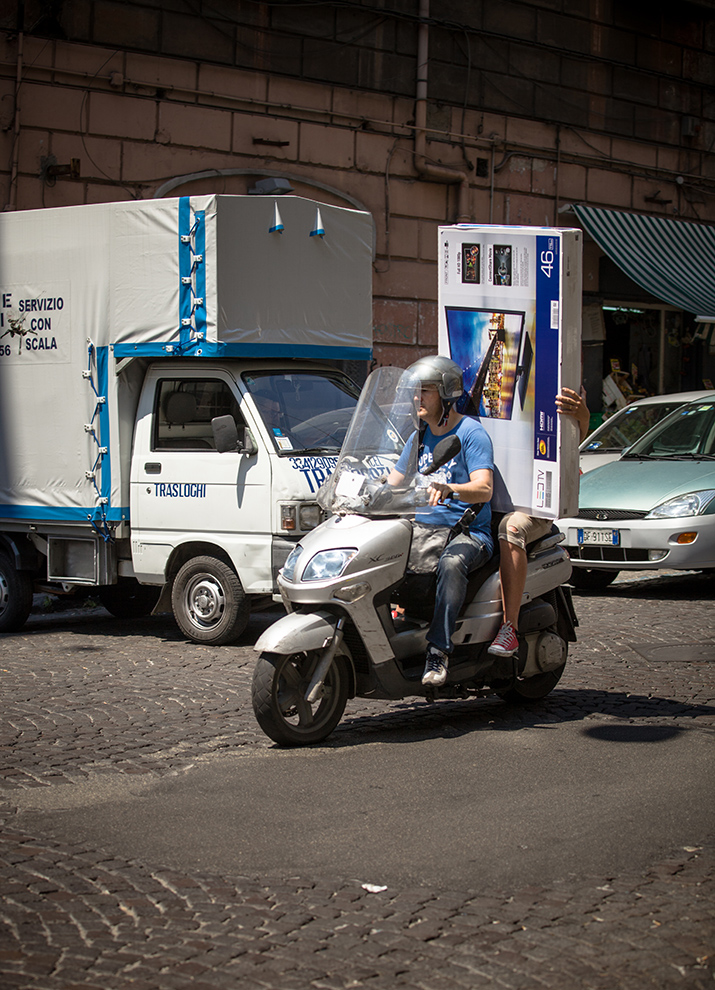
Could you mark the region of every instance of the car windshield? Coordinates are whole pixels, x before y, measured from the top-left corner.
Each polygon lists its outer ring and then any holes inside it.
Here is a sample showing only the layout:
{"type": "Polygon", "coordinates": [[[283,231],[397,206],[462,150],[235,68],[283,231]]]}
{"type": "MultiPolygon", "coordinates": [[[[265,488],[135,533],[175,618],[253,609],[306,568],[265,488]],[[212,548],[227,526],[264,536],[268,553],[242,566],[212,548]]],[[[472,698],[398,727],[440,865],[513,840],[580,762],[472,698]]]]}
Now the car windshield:
{"type": "Polygon", "coordinates": [[[682,406],[681,402],[674,401],[670,402],[628,406],[616,414],[600,429],[591,437],[586,439],[581,448],[581,453],[619,451],[631,445],[674,410],[682,406]]]}
{"type": "Polygon", "coordinates": [[[643,458],[652,459],[677,459],[710,458],[715,457],[715,401],[690,404],[680,407],[650,433],[634,444],[623,457],[631,459],[643,458]]]}
{"type": "Polygon", "coordinates": [[[243,380],[273,441],[278,452],[283,454],[310,453],[337,453],[342,445],[360,391],[348,379],[336,373],[299,370],[285,373],[267,373],[255,372],[244,374],[243,380]]]}

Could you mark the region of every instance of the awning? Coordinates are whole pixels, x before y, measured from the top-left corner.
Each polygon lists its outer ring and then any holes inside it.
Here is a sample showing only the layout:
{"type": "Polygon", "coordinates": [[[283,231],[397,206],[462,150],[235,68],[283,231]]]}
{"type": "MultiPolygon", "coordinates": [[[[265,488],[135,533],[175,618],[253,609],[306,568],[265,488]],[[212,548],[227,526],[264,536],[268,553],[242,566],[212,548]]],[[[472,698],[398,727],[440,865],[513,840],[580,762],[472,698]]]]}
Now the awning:
{"type": "Polygon", "coordinates": [[[651,216],[583,206],[574,204],[574,210],[584,228],[602,249],[631,279],[658,299],[698,316],[701,321],[715,322],[715,227],[651,216]]]}

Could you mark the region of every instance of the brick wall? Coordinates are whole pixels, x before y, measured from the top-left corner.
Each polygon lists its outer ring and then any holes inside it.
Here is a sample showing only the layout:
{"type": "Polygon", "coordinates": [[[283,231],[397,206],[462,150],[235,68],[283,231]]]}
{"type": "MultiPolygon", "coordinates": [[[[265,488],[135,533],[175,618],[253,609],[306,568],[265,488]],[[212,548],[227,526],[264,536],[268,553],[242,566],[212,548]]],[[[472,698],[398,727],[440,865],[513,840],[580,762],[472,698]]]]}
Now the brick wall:
{"type": "MultiPolygon", "coordinates": [[[[214,0],[201,15],[202,3],[78,0],[55,5],[27,0],[19,98],[15,100],[19,45],[12,5],[4,5],[0,39],[0,194],[3,204],[19,209],[207,191],[245,193],[265,172],[287,176],[297,193],[336,203],[364,205],[376,218],[376,253],[374,278],[376,359],[405,365],[436,344],[436,227],[457,217],[457,184],[428,180],[416,170],[414,140],[417,0],[392,0],[388,14],[381,2],[307,8],[214,0]],[[63,164],[80,159],[80,179],[47,176],[47,164],[63,164]]],[[[431,0],[428,160],[469,177],[468,213],[479,222],[562,225],[573,220],[558,209],[572,201],[692,219],[713,220],[715,107],[713,98],[715,13],[693,5],[611,3],[604,0],[521,2],[517,0],[431,0]],[[649,202],[657,191],[665,205],[649,202]]],[[[597,266],[591,266],[590,290],[598,292],[597,266]]]]}

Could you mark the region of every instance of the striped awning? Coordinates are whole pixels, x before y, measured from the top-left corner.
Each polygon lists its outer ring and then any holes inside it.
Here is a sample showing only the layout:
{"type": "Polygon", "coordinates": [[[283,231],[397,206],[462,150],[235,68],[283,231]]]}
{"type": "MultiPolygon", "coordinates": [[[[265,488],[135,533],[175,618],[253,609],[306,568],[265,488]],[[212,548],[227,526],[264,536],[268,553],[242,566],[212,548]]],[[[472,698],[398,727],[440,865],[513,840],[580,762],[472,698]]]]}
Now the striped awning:
{"type": "Polygon", "coordinates": [[[574,204],[574,209],[584,228],[602,249],[631,279],[658,299],[698,316],[701,321],[715,322],[715,227],[651,216],[583,206],[574,204]]]}

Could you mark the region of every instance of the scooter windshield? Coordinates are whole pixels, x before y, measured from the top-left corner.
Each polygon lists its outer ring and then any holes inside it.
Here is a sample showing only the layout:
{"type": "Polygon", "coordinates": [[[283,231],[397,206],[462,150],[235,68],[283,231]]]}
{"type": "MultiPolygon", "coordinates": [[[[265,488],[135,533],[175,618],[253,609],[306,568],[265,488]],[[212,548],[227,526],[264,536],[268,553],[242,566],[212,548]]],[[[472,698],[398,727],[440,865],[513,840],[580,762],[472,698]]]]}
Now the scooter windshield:
{"type": "Polygon", "coordinates": [[[419,445],[417,441],[420,382],[413,373],[392,367],[381,367],[373,371],[366,381],[355,409],[334,472],[318,493],[318,503],[327,511],[338,514],[353,513],[372,516],[413,515],[418,506],[425,506],[427,481],[417,471],[419,445]],[[405,479],[397,485],[388,485],[387,480],[406,446],[408,450],[400,466],[400,473],[405,479]]]}

